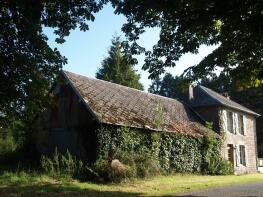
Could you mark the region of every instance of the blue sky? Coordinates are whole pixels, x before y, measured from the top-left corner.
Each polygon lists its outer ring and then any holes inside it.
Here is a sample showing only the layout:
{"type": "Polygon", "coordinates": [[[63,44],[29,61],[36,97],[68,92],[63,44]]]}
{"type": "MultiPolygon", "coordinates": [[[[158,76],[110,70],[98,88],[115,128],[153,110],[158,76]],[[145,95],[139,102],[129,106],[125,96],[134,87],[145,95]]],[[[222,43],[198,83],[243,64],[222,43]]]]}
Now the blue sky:
{"type": "MultiPolygon", "coordinates": [[[[95,15],[95,21],[89,23],[90,30],[83,32],[77,29],[71,32],[70,36],[66,38],[66,42],[62,44],[58,44],[54,41],[56,37],[53,33],[53,30],[46,28],[45,32],[49,39],[48,43],[52,48],[57,47],[61,54],[67,57],[68,63],[63,69],[94,78],[96,72],[100,66],[103,59],[107,56],[111,41],[114,35],[120,35],[124,38],[121,28],[123,24],[126,20],[124,16],[114,14],[111,5],[106,5],[99,13],[95,15]]],[[[180,74],[188,67],[196,64],[200,61],[215,48],[215,46],[209,47],[205,46],[201,46],[197,55],[190,54],[186,54],[177,62],[177,66],[174,68],[169,68],[166,70],[174,75],[180,74]]],[[[159,35],[159,29],[148,29],[140,38],[139,43],[143,46],[149,49],[157,42],[159,35]]],[[[148,78],[148,72],[141,70],[144,58],[142,55],[137,57],[139,62],[135,67],[137,71],[141,74],[140,82],[144,85],[146,92],[151,82],[148,78]]]]}

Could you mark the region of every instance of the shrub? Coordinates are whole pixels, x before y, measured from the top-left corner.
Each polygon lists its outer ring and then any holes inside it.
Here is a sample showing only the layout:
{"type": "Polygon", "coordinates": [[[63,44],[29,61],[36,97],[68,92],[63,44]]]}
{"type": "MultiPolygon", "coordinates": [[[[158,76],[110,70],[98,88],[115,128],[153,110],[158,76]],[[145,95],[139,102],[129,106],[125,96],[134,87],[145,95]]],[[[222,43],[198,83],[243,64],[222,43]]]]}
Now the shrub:
{"type": "Polygon", "coordinates": [[[9,135],[5,137],[0,137],[0,157],[3,157],[14,152],[17,148],[17,144],[15,143],[14,138],[10,135],[9,135]]]}
{"type": "Polygon", "coordinates": [[[129,166],[124,164],[120,161],[117,159],[115,159],[111,161],[109,161],[105,159],[99,158],[95,163],[93,167],[94,171],[98,174],[100,178],[99,180],[105,182],[120,182],[127,179],[134,177],[134,170],[133,166],[129,166]]]}
{"type": "Polygon", "coordinates": [[[101,159],[97,159],[92,168],[93,168],[93,169],[99,176],[101,181],[110,181],[110,166],[108,160],[100,158],[101,159]]]}
{"type": "Polygon", "coordinates": [[[204,137],[204,160],[203,171],[208,174],[215,175],[224,175],[233,174],[233,167],[231,163],[223,158],[222,157],[220,152],[222,144],[222,142],[216,138],[213,134],[209,133],[205,136],[204,137]]]}
{"type": "Polygon", "coordinates": [[[46,156],[42,156],[40,161],[42,169],[45,173],[52,176],[57,178],[62,177],[72,178],[76,178],[82,181],[89,180],[95,180],[99,177],[98,176],[87,164],[83,164],[82,160],[77,160],[76,158],[72,156],[68,150],[67,151],[64,155],[60,153],[59,153],[56,148],[54,154],[50,157],[46,156]]]}
{"type": "Polygon", "coordinates": [[[158,174],[161,172],[160,166],[158,161],[152,157],[149,153],[133,153],[119,150],[115,152],[115,154],[111,157],[114,159],[110,160],[107,158],[101,158],[96,161],[93,168],[96,173],[101,177],[103,181],[118,182],[131,178],[137,178],[135,177],[145,178],[158,174]]]}
{"type": "Polygon", "coordinates": [[[147,153],[145,154],[134,154],[134,161],[136,168],[136,176],[138,177],[145,178],[153,176],[161,173],[161,168],[158,160],[155,159],[148,154],[147,153]]]}
{"type": "Polygon", "coordinates": [[[119,160],[126,165],[130,167],[130,176],[134,177],[138,177],[145,178],[161,173],[161,168],[158,160],[152,155],[148,152],[147,151],[143,152],[135,153],[137,152],[131,152],[118,150],[114,158],[118,159],[119,160]]]}
{"type": "Polygon", "coordinates": [[[6,154],[15,152],[17,148],[18,148],[23,145],[25,139],[24,138],[25,135],[23,129],[23,125],[21,121],[13,120],[12,123],[5,128],[1,128],[0,126],[0,155],[6,155],[6,154]]]}
{"type": "Polygon", "coordinates": [[[13,164],[13,160],[16,160],[17,155],[17,151],[19,147],[15,140],[14,140],[13,136],[8,134],[8,135],[0,137],[0,163],[5,163],[9,165],[10,165],[11,161],[13,164]]]}

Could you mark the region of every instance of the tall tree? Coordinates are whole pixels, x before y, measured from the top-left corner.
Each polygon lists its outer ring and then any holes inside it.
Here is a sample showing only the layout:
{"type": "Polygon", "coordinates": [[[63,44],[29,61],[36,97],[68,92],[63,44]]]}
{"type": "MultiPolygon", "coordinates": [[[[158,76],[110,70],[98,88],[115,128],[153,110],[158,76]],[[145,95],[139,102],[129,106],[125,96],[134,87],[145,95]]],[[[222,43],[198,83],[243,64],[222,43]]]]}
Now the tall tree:
{"type": "Polygon", "coordinates": [[[98,71],[96,74],[96,78],[101,79],[115,83],[134,88],[141,90],[143,90],[143,85],[139,82],[140,76],[141,75],[137,74],[133,67],[131,55],[125,54],[122,51],[121,41],[119,37],[115,37],[112,41],[112,45],[110,48],[109,52],[109,56],[102,61],[102,66],[98,71]]]}
{"type": "Polygon", "coordinates": [[[64,42],[64,37],[69,35],[70,31],[78,27],[84,31],[88,29],[87,21],[94,20],[93,13],[98,12],[102,7],[105,2],[104,0],[98,0],[80,1],[72,0],[58,1],[12,0],[2,0],[0,11],[0,103],[0,128],[9,125],[10,121],[22,118],[28,120],[40,109],[48,103],[49,99],[47,93],[58,72],[66,62],[66,58],[62,56],[57,49],[50,48],[47,42],[47,38],[43,32],[43,27],[50,27],[55,29],[54,33],[58,36],[56,40],[59,44],[64,42]]]}
{"type": "Polygon", "coordinates": [[[151,94],[152,93],[164,96],[171,98],[181,99],[182,100],[186,98],[187,97],[188,89],[190,82],[189,80],[181,76],[172,76],[172,74],[168,73],[166,73],[162,79],[159,78],[153,81],[148,90],[151,94]]]}
{"type": "Polygon", "coordinates": [[[262,0],[230,0],[226,1],[218,0],[194,1],[187,0],[183,1],[179,0],[143,0],[112,0],[116,13],[125,15],[127,18],[127,23],[122,27],[127,36],[135,53],[141,52],[145,52],[145,49],[140,47],[136,42],[139,38],[146,28],[159,27],[161,31],[159,41],[153,47],[153,51],[146,51],[147,56],[143,68],[151,73],[150,78],[154,78],[165,71],[164,67],[172,67],[176,65],[176,61],[184,54],[189,53],[197,53],[201,44],[219,46],[213,51],[198,64],[191,67],[185,73],[193,79],[199,79],[214,72],[217,67],[221,67],[224,71],[228,71],[231,76],[235,76],[249,80],[252,78],[259,79],[263,79],[263,38],[262,34],[263,30],[263,4],[262,0]]]}

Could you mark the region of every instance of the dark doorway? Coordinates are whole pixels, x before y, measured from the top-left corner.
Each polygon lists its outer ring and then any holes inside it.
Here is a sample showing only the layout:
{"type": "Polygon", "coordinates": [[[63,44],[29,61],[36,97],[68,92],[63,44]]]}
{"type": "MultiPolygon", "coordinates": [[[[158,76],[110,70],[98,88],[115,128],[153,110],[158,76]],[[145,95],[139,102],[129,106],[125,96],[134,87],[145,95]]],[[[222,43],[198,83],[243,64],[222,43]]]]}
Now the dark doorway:
{"type": "Polygon", "coordinates": [[[230,161],[234,166],[234,149],[233,144],[229,144],[227,145],[228,157],[228,161],[230,161]]]}

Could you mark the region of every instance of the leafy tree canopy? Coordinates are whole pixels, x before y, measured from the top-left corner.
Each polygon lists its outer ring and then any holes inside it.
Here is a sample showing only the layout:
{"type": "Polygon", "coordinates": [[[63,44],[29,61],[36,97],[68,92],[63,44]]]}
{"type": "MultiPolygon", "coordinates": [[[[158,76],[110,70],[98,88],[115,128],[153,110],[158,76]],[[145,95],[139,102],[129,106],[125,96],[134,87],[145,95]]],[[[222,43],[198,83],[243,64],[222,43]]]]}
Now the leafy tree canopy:
{"type": "Polygon", "coordinates": [[[231,94],[234,92],[238,92],[249,89],[250,88],[255,88],[262,87],[263,85],[263,80],[260,80],[252,78],[249,80],[248,81],[243,79],[244,78],[239,78],[231,76],[229,73],[225,72],[221,72],[219,76],[218,76],[215,74],[213,74],[209,77],[205,77],[199,81],[199,83],[220,93],[227,93],[231,94]]]}
{"type": "Polygon", "coordinates": [[[189,79],[187,79],[181,76],[175,76],[175,77],[171,74],[170,73],[166,73],[162,79],[159,78],[154,80],[153,81],[148,90],[149,92],[171,98],[175,98],[183,100],[186,96],[187,98],[188,88],[190,83],[189,79]]]}
{"type": "Polygon", "coordinates": [[[132,56],[127,54],[124,54],[122,51],[121,41],[119,37],[115,37],[112,41],[112,45],[109,51],[109,56],[102,61],[102,66],[98,71],[96,74],[96,78],[101,79],[115,83],[134,88],[141,90],[143,90],[143,85],[139,82],[140,76],[141,75],[137,74],[133,67],[132,60],[132,56]]]}
{"type": "Polygon", "coordinates": [[[8,0],[2,0],[0,11],[0,103],[0,127],[7,125],[13,118],[30,117],[34,116],[37,110],[42,108],[49,102],[48,91],[62,65],[66,63],[66,58],[62,56],[57,49],[51,49],[47,43],[47,38],[43,32],[43,27],[50,27],[55,29],[54,33],[58,36],[56,40],[59,44],[64,42],[64,37],[69,35],[70,31],[78,27],[84,31],[88,29],[87,21],[94,21],[93,13],[98,12],[102,7],[104,0],[74,1],[65,0],[61,1],[8,0]]]}
{"type": "Polygon", "coordinates": [[[134,53],[146,52],[146,57],[143,69],[147,70],[151,73],[150,78],[154,78],[164,72],[166,67],[172,67],[176,65],[176,61],[185,53],[197,53],[200,45],[218,45],[218,48],[213,51],[198,64],[191,67],[184,73],[193,80],[202,78],[214,72],[217,67],[221,67],[225,71],[229,72],[231,76],[235,76],[249,80],[252,78],[259,79],[263,79],[263,39],[262,35],[263,31],[263,4],[262,0],[256,0],[252,1],[246,0],[230,0],[226,1],[218,0],[194,1],[164,0],[143,0],[112,0],[114,6],[117,14],[124,14],[127,18],[127,23],[122,27],[132,45],[131,46],[134,53]],[[159,41],[153,47],[153,51],[146,51],[136,43],[140,35],[149,27],[157,27],[161,28],[159,41]]]}

